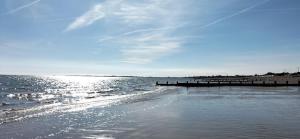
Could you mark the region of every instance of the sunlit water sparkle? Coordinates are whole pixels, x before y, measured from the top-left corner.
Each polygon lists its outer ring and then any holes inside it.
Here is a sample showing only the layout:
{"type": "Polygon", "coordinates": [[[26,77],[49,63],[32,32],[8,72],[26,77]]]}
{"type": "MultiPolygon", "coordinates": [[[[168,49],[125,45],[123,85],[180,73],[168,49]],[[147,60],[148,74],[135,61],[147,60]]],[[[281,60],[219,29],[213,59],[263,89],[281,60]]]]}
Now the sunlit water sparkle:
{"type": "Polygon", "coordinates": [[[198,88],[164,87],[155,86],[156,81],[173,83],[177,81],[194,82],[192,78],[157,78],[135,77],[106,77],[84,76],[24,76],[0,75],[0,130],[1,138],[93,138],[102,139],[125,138],[129,139],[136,138],[185,138],[196,139],[200,138],[215,139],[243,138],[247,139],[258,138],[295,139],[300,138],[300,91],[299,87],[227,87],[198,88]]]}
{"type": "Polygon", "coordinates": [[[122,77],[105,77],[83,76],[18,76],[2,75],[0,78],[0,99],[1,103],[0,112],[0,124],[7,122],[20,120],[25,118],[36,117],[42,115],[58,112],[70,112],[83,110],[94,107],[103,107],[116,104],[123,101],[149,93],[158,92],[159,88],[154,86],[154,79],[149,79],[122,77]]]}

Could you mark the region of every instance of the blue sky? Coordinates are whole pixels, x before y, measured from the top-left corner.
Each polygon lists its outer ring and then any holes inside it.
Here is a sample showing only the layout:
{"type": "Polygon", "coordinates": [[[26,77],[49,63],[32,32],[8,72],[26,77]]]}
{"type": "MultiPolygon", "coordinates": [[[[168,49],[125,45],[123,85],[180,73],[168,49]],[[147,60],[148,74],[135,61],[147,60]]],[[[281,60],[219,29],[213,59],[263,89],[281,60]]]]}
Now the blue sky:
{"type": "Polygon", "coordinates": [[[268,71],[279,72],[285,71],[294,72],[300,65],[300,0],[294,0],[62,0],[0,0],[0,73],[5,74],[84,74],[107,75],[132,75],[155,76],[180,76],[226,74],[245,74],[264,73],[268,71]]]}

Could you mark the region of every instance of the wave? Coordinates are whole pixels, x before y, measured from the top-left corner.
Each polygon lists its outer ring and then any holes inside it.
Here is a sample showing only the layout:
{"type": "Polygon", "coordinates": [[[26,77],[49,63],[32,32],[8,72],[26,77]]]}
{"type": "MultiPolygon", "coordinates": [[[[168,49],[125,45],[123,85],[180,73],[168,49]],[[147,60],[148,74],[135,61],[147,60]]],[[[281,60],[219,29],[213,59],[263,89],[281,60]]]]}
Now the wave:
{"type": "Polygon", "coordinates": [[[72,112],[82,111],[90,108],[101,107],[107,107],[115,105],[117,105],[130,102],[134,102],[139,99],[150,97],[151,95],[160,94],[164,92],[167,88],[159,87],[155,89],[150,91],[139,91],[131,94],[123,95],[113,95],[109,96],[93,97],[83,99],[70,103],[58,102],[48,103],[50,104],[45,103],[34,107],[22,108],[15,108],[7,109],[0,111],[0,124],[22,120],[35,117],[57,113],[61,113],[72,112]]]}

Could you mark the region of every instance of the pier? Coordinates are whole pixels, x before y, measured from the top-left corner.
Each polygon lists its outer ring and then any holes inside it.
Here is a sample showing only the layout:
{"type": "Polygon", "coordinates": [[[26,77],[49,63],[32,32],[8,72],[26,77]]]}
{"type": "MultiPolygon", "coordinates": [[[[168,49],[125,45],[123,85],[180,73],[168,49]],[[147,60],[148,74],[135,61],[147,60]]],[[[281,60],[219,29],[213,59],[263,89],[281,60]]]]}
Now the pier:
{"type": "Polygon", "coordinates": [[[271,82],[253,82],[255,81],[247,82],[241,82],[243,81],[237,82],[230,81],[222,82],[209,82],[211,81],[205,82],[198,82],[200,81],[194,82],[183,82],[169,83],[168,81],[164,83],[159,83],[157,80],[156,85],[159,86],[170,86],[187,87],[215,87],[232,86],[242,86],[259,87],[277,87],[292,86],[296,86],[300,87],[300,81],[297,82],[299,83],[290,83],[287,81],[283,83],[278,83],[277,81],[271,82]]]}

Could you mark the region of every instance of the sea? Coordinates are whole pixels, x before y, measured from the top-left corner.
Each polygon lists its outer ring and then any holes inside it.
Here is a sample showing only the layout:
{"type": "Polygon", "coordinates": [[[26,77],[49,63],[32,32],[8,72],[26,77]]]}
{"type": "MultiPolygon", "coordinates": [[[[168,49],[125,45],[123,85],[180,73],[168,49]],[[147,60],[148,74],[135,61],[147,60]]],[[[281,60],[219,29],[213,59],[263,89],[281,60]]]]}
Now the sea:
{"type": "Polygon", "coordinates": [[[201,88],[169,87],[156,86],[156,82],[196,82],[194,78],[156,77],[113,77],[91,76],[40,76],[18,75],[0,75],[0,139],[17,138],[93,138],[97,139],[132,138],[187,138],[195,139],[202,138],[206,139],[253,138],[264,138],[295,139],[300,138],[300,87],[207,87],[201,88]]]}

